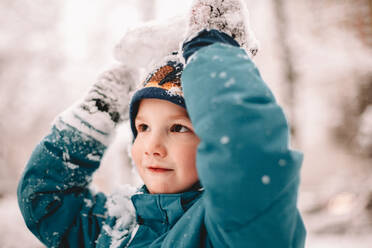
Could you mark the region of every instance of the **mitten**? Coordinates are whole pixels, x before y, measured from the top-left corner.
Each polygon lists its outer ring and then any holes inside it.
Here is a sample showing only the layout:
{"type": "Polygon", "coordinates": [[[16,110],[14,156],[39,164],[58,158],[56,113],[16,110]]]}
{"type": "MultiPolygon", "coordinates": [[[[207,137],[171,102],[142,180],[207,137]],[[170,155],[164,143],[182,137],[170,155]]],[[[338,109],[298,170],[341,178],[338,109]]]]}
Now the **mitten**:
{"type": "Polygon", "coordinates": [[[239,0],[194,0],[189,15],[189,19],[188,28],[186,34],[186,42],[196,37],[200,31],[215,29],[230,36],[238,42],[240,46],[246,50],[248,54],[252,57],[256,55],[258,51],[258,43],[253,32],[250,27],[248,18],[249,14],[248,10],[243,1],[239,0]]]}
{"type": "Polygon", "coordinates": [[[93,85],[84,98],[79,101],[73,106],[58,116],[55,122],[55,126],[59,129],[64,129],[70,127],[74,128],[94,138],[104,144],[108,145],[113,131],[118,124],[129,118],[128,109],[129,107],[130,93],[138,82],[138,74],[137,69],[125,65],[121,65],[103,73],[93,85]]]}
{"type": "Polygon", "coordinates": [[[186,17],[175,17],[160,21],[155,21],[143,23],[126,31],[120,41],[115,48],[114,55],[117,61],[123,62],[130,61],[134,64],[138,65],[145,70],[143,77],[147,76],[148,72],[153,70],[153,68],[158,66],[158,62],[173,52],[178,50],[180,44],[183,40],[183,36],[186,30],[187,22],[186,17]]]}

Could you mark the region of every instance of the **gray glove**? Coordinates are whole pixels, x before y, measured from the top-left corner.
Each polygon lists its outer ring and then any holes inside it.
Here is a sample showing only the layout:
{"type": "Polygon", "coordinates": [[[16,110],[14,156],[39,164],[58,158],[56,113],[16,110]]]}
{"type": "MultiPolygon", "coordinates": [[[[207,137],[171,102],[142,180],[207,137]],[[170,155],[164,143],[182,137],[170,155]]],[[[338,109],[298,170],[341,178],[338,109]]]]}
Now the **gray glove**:
{"type": "Polygon", "coordinates": [[[186,36],[186,41],[190,40],[196,36],[200,31],[205,30],[216,29],[229,35],[237,41],[247,52],[252,57],[257,54],[259,45],[249,24],[249,12],[243,1],[239,0],[193,0],[189,18],[188,28],[186,36]]]}
{"type": "Polygon", "coordinates": [[[121,65],[103,73],[93,85],[85,97],[76,104],[58,116],[55,122],[55,126],[60,129],[66,128],[69,126],[77,129],[82,132],[91,136],[106,145],[109,144],[111,135],[116,126],[123,121],[129,119],[128,108],[129,110],[130,92],[134,89],[138,82],[138,70],[127,66],[121,65]]]}

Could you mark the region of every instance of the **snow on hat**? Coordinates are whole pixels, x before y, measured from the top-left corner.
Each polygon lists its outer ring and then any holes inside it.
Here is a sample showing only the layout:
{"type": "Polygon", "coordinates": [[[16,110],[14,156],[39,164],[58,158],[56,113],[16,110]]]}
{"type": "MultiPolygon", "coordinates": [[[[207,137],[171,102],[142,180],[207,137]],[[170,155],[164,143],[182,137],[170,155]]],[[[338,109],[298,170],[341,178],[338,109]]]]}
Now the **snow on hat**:
{"type": "Polygon", "coordinates": [[[184,65],[180,62],[179,58],[176,52],[165,58],[159,65],[155,66],[156,69],[151,72],[146,79],[139,89],[136,91],[131,100],[129,113],[130,117],[130,122],[133,135],[135,138],[137,135],[137,131],[135,125],[135,119],[138,112],[140,100],[145,99],[152,98],[166,100],[178,105],[184,108],[186,108],[182,90],[181,81],[181,76],[183,69],[184,65]]]}

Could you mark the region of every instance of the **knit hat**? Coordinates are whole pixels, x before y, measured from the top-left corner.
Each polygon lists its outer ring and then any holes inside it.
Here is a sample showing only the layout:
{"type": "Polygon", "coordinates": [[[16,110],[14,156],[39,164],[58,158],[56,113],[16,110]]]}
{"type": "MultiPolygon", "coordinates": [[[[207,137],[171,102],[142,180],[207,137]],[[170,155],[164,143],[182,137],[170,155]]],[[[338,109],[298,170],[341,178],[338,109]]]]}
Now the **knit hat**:
{"type": "Polygon", "coordinates": [[[160,66],[155,66],[156,69],[151,72],[146,79],[139,89],[136,91],[131,100],[129,113],[130,117],[130,122],[132,131],[134,138],[137,136],[137,131],[135,125],[135,119],[138,112],[140,100],[145,99],[152,98],[166,100],[178,105],[184,108],[186,108],[182,90],[181,81],[181,76],[183,69],[184,65],[180,61],[176,53],[173,54],[165,58],[164,62],[160,63],[160,66]]]}

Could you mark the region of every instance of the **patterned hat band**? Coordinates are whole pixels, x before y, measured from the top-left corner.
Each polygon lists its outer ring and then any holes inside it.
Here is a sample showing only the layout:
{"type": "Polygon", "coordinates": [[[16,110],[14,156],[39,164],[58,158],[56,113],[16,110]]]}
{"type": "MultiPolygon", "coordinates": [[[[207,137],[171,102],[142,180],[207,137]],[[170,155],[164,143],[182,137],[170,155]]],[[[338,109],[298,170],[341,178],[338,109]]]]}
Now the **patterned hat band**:
{"type": "Polygon", "coordinates": [[[139,108],[139,104],[142,99],[147,99],[151,98],[165,100],[171,102],[180,106],[186,108],[182,90],[181,81],[181,75],[184,67],[182,63],[176,60],[176,55],[170,58],[174,60],[168,60],[166,63],[159,67],[150,74],[144,82],[141,88],[136,91],[131,100],[129,113],[132,132],[135,138],[137,136],[137,132],[135,126],[135,119],[139,108]]]}
{"type": "Polygon", "coordinates": [[[168,61],[166,65],[162,66],[155,71],[149,75],[144,84],[144,88],[155,87],[163,89],[167,91],[171,94],[176,94],[183,97],[181,82],[181,76],[183,69],[183,63],[178,63],[174,61],[168,61]]]}

